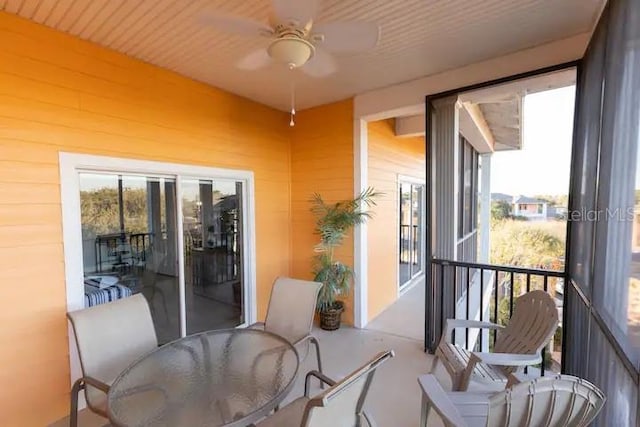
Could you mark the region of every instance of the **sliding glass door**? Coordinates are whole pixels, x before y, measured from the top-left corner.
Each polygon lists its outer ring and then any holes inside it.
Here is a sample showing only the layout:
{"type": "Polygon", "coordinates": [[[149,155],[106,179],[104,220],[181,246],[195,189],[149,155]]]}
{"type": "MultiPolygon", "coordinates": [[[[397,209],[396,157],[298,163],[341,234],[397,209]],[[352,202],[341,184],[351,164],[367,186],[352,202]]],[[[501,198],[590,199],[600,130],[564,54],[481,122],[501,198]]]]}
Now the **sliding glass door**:
{"type": "Polygon", "coordinates": [[[187,323],[187,335],[212,328],[212,324],[217,328],[235,327],[243,323],[243,306],[242,241],[242,182],[226,180],[182,179],[182,197],[185,273],[185,284],[187,323]]]}
{"type": "Polygon", "coordinates": [[[399,207],[399,285],[401,288],[405,285],[413,278],[423,272],[423,248],[424,240],[423,236],[424,222],[424,185],[408,182],[400,182],[399,187],[400,202],[399,207]]]}
{"type": "Polygon", "coordinates": [[[206,330],[234,327],[246,322],[243,258],[244,251],[243,236],[244,213],[243,202],[243,181],[167,177],[135,174],[85,171],[79,173],[80,201],[84,282],[84,306],[89,307],[140,294],[144,296],[149,305],[159,342],[165,343],[180,337],[184,331],[188,334],[206,330]],[[177,214],[181,204],[182,216],[177,214]]]}

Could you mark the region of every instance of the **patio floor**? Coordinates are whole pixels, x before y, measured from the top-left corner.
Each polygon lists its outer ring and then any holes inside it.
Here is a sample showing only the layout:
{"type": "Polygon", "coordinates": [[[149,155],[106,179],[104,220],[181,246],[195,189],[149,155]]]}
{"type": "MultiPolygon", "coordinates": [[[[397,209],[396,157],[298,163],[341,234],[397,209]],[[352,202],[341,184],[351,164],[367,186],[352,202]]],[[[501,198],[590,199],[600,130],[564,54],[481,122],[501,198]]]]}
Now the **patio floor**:
{"type": "Polygon", "coordinates": [[[424,276],[416,279],[415,284],[409,284],[410,288],[407,289],[398,300],[379,315],[367,325],[367,329],[413,339],[422,343],[424,339],[425,299],[425,283],[424,276]]]}
{"type": "MultiPolygon", "coordinates": [[[[415,339],[416,335],[421,336],[423,321],[412,316],[418,315],[425,316],[422,312],[415,311],[418,305],[415,300],[424,301],[424,285],[417,284],[395,303],[373,321],[369,329],[357,329],[343,326],[339,331],[329,332],[318,329],[314,332],[320,341],[325,374],[333,378],[341,378],[379,352],[388,349],[394,349],[396,356],[378,370],[365,406],[379,426],[414,427],[419,423],[421,393],[416,379],[419,375],[429,372],[433,357],[423,352],[421,339],[415,339]],[[413,312],[406,311],[408,307],[413,307],[413,312]]],[[[108,425],[106,420],[85,410],[81,412],[79,426],[88,427],[108,425]]],[[[303,394],[304,375],[299,375],[296,385],[284,404],[303,394]]],[[[304,373],[315,368],[314,357],[307,357],[300,367],[300,372],[304,373]]],[[[53,427],[68,426],[68,418],[52,423],[53,427]]],[[[429,425],[441,425],[438,421],[429,425]]]]}

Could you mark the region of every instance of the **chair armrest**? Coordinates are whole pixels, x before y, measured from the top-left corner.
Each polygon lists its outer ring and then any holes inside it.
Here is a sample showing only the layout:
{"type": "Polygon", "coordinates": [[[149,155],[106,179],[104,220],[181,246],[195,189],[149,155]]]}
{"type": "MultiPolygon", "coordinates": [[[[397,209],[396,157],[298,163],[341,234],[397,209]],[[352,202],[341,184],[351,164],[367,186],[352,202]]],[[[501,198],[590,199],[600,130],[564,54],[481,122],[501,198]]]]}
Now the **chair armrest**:
{"type": "Polygon", "coordinates": [[[467,424],[453,403],[449,398],[434,375],[429,374],[418,377],[418,381],[423,393],[423,398],[425,398],[433,408],[442,418],[445,422],[446,425],[451,425],[461,427],[467,426],[467,424]]]}
{"type": "Polygon", "coordinates": [[[525,366],[534,365],[542,362],[542,358],[540,354],[522,354],[500,353],[473,352],[471,355],[470,362],[480,362],[492,365],[505,366],[525,366]]]}
{"type": "Polygon", "coordinates": [[[470,328],[493,329],[501,329],[505,327],[494,323],[481,321],[458,319],[446,319],[445,324],[445,331],[443,336],[446,343],[451,343],[451,339],[452,333],[455,328],[470,328]]]}
{"type": "Polygon", "coordinates": [[[309,383],[311,377],[315,377],[327,385],[332,386],[336,384],[337,382],[323,374],[317,371],[309,371],[305,377],[305,386],[304,395],[309,398],[309,383]]]}
{"type": "Polygon", "coordinates": [[[247,325],[247,329],[254,329],[259,328],[264,329],[265,325],[265,323],[263,322],[257,322],[252,324],[248,326],[247,325]]]}
{"type": "Polygon", "coordinates": [[[110,389],[109,385],[103,382],[92,377],[91,377],[86,376],[81,378],[82,382],[84,382],[84,384],[89,385],[98,389],[105,393],[108,393],[110,389]]]}

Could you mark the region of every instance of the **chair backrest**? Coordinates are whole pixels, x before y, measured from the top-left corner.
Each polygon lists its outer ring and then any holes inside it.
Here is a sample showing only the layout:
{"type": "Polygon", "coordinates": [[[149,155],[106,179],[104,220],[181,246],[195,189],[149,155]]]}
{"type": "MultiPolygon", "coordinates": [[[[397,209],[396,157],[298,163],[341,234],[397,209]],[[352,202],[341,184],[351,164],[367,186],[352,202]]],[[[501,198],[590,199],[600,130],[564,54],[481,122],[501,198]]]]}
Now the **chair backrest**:
{"type": "Polygon", "coordinates": [[[369,389],[376,369],[395,354],[391,349],[377,354],[375,357],[337,383],[309,401],[306,405],[301,426],[306,427],[351,427],[361,425],[358,421],[362,415],[364,402],[369,389]]]}
{"type": "Polygon", "coordinates": [[[318,294],[323,283],[295,279],[284,277],[278,277],[273,284],[267,313],[265,321],[265,330],[281,336],[293,343],[310,334],[312,328],[318,294]]]}
{"type": "MultiPolygon", "coordinates": [[[[146,300],[140,293],[127,298],[68,313],[67,315],[72,325],[80,358],[83,376],[89,376],[109,384],[127,367],[138,358],[157,347],[157,339],[150,311],[146,300]]],[[[92,407],[96,407],[97,398],[105,397],[103,393],[92,387],[87,386],[85,392],[87,403],[92,407]]]]}
{"type": "Polygon", "coordinates": [[[589,425],[604,405],[606,397],[596,386],[585,380],[567,375],[558,375],[553,377],[544,377],[528,382],[521,383],[495,395],[490,399],[487,426],[495,427],[502,426],[516,426],[520,427],[537,426],[562,427],[566,426],[579,427],[589,425]]]}
{"type": "Polygon", "coordinates": [[[498,332],[493,352],[524,354],[534,354],[540,352],[545,345],[550,341],[556,330],[559,323],[558,310],[552,297],[546,292],[542,290],[534,290],[519,297],[515,302],[512,316],[504,329],[498,332]]]}

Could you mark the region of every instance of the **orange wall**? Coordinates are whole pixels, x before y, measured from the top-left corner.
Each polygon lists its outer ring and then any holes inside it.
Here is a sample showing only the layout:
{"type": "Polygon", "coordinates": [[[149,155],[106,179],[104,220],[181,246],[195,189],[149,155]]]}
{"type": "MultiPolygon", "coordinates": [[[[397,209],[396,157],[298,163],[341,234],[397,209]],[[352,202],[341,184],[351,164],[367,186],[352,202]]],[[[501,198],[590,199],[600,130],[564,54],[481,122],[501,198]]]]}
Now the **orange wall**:
{"type": "Polygon", "coordinates": [[[377,203],[374,217],[368,224],[368,316],[370,321],[397,299],[398,279],[399,208],[398,175],[425,179],[425,143],[423,137],[400,138],[394,136],[394,121],[391,119],[368,123],[368,173],[369,185],[384,193],[377,203]]]}
{"type": "MultiPolygon", "coordinates": [[[[292,215],[292,264],[291,269],[293,277],[312,278],[312,267],[313,247],[318,243],[318,236],[313,234],[315,219],[309,210],[310,206],[309,201],[314,192],[320,193],[327,203],[352,198],[354,189],[353,142],[353,107],[352,100],[347,100],[303,111],[298,114],[293,132],[291,151],[291,167],[292,183],[291,187],[292,215]]],[[[353,237],[349,236],[336,255],[341,261],[353,266],[354,256],[353,237]]],[[[342,319],[346,324],[353,324],[353,288],[350,297],[346,299],[345,310],[342,319]]]]}
{"type": "MultiPolygon", "coordinates": [[[[0,12],[0,273],[0,426],[42,426],[68,414],[69,375],[58,153],[64,151],[251,170],[255,171],[257,255],[257,283],[259,315],[263,316],[273,278],[290,272],[291,218],[290,189],[290,131],[287,115],[244,99],[30,22],[0,12]]],[[[331,164],[330,147],[321,146],[336,134],[330,131],[325,138],[309,132],[308,138],[296,144],[299,157],[296,170],[298,177],[302,167],[314,172],[315,180],[323,177],[321,164],[331,164]],[[315,164],[308,157],[324,153],[324,158],[315,164]]],[[[310,181],[301,182],[297,190],[296,213],[300,211],[300,198],[313,190],[327,189],[335,177],[328,177],[328,181],[316,188],[310,181]]],[[[331,115],[350,114],[351,103],[343,103],[331,115]]],[[[351,159],[340,173],[344,180],[352,180],[351,159]]],[[[339,149],[340,155],[347,157],[352,151],[339,149]]],[[[304,112],[299,120],[302,128],[304,112]]]]}

